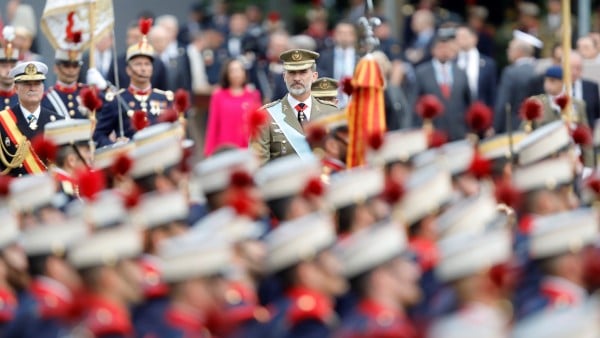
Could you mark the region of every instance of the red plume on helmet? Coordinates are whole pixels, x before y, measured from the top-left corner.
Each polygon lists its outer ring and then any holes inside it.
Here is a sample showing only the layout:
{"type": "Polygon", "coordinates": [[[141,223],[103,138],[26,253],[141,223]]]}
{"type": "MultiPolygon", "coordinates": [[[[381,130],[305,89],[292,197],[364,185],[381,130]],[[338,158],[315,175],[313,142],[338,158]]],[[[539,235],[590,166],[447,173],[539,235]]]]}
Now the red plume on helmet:
{"type": "Polygon", "coordinates": [[[118,176],[123,176],[127,175],[133,166],[133,161],[126,153],[122,153],[117,156],[111,164],[110,171],[113,175],[118,176]]]}
{"type": "Polygon", "coordinates": [[[305,198],[316,197],[322,196],[325,192],[325,186],[321,179],[318,177],[311,177],[307,182],[303,190],[302,194],[305,198]]]}
{"type": "Polygon", "coordinates": [[[495,182],[495,192],[496,202],[504,204],[514,209],[518,209],[520,205],[522,197],[521,193],[518,189],[513,186],[509,179],[503,179],[495,182]]]}
{"type": "Polygon", "coordinates": [[[466,116],[466,120],[468,127],[476,133],[480,133],[484,132],[489,129],[492,123],[493,117],[492,110],[488,106],[481,102],[474,102],[470,107],[467,112],[466,116]]]}
{"type": "Polygon", "coordinates": [[[0,175],[0,197],[5,197],[9,195],[10,191],[10,183],[12,182],[13,178],[13,177],[5,175],[0,175]]]}
{"type": "Polygon", "coordinates": [[[74,26],[74,19],[75,13],[76,12],[72,11],[68,13],[67,17],[66,34],[65,41],[76,44],[80,43],[82,39],[82,32],[80,31],[75,31],[73,30],[74,26]]]}
{"type": "Polygon", "coordinates": [[[438,148],[444,145],[448,141],[448,137],[446,133],[444,131],[438,130],[432,130],[428,135],[428,146],[430,149],[433,148],[438,148]]]}
{"type": "Polygon", "coordinates": [[[32,139],[31,144],[33,150],[38,157],[40,159],[46,163],[51,163],[55,162],[58,151],[58,147],[55,143],[50,140],[46,139],[43,134],[38,134],[32,139]]]}
{"type": "Polygon", "coordinates": [[[382,199],[390,205],[395,204],[401,200],[405,193],[404,186],[400,183],[388,177],[385,181],[384,189],[381,195],[382,199]]]}
{"type": "Polygon", "coordinates": [[[246,114],[246,123],[250,137],[254,138],[258,137],[263,127],[267,124],[269,119],[268,114],[265,109],[261,107],[262,108],[249,109],[246,114]]]}
{"type": "Polygon", "coordinates": [[[143,110],[139,110],[134,112],[132,117],[131,118],[132,125],[135,130],[139,131],[145,128],[150,125],[146,112],[142,111],[143,110]]]}
{"type": "Polygon", "coordinates": [[[367,142],[370,148],[376,151],[380,149],[383,145],[385,140],[383,133],[378,131],[375,131],[368,136],[367,142]]]}
{"type": "Polygon", "coordinates": [[[84,169],[80,170],[76,173],[76,179],[77,185],[79,189],[79,195],[83,198],[90,200],[94,200],[99,192],[105,189],[106,183],[106,179],[102,171],[88,168],[84,169]]]}
{"type": "Polygon", "coordinates": [[[169,123],[173,123],[177,122],[179,117],[177,112],[173,109],[164,109],[160,114],[158,118],[158,121],[162,123],[166,122],[169,123]]]}
{"type": "Polygon", "coordinates": [[[485,159],[482,155],[475,151],[471,162],[469,166],[468,171],[470,173],[478,179],[483,179],[481,178],[489,177],[491,172],[491,161],[485,159]]]}
{"type": "Polygon", "coordinates": [[[420,97],[416,104],[416,110],[419,116],[423,119],[432,119],[437,117],[441,115],[444,111],[444,107],[440,100],[436,96],[431,94],[427,94],[420,97]]]}
{"type": "Polygon", "coordinates": [[[138,24],[140,31],[144,36],[148,34],[151,28],[153,23],[153,19],[151,18],[140,18],[138,22],[138,24]]]}
{"type": "Polygon", "coordinates": [[[570,100],[570,98],[568,95],[564,94],[557,96],[554,101],[560,107],[561,111],[565,109],[565,108],[568,104],[570,100]]]}
{"type": "Polygon", "coordinates": [[[131,189],[122,196],[123,200],[123,204],[125,208],[129,210],[134,208],[139,205],[139,204],[141,200],[141,194],[142,196],[141,189],[136,185],[134,185],[131,189]]]}
{"type": "Polygon", "coordinates": [[[309,123],[305,128],[306,139],[311,146],[314,146],[322,143],[327,135],[326,128],[322,124],[318,123],[309,123]]]}
{"type": "Polygon", "coordinates": [[[520,113],[522,120],[533,121],[537,120],[541,118],[543,114],[543,107],[542,103],[538,98],[530,97],[523,102],[520,108],[520,113]]]}
{"type": "Polygon", "coordinates": [[[578,124],[576,128],[572,131],[572,137],[574,142],[579,145],[584,146],[589,146],[593,144],[593,139],[592,132],[590,128],[583,124],[578,124]]]}
{"type": "Polygon", "coordinates": [[[244,188],[252,186],[254,183],[253,177],[247,171],[243,170],[236,170],[231,173],[230,178],[230,186],[234,187],[235,188],[244,188]]]}
{"type": "Polygon", "coordinates": [[[354,92],[354,87],[352,84],[352,78],[348,76],[343,78],[342,78],[340,82],[340,86],[342,90],[342,92],[349,96],[354,92]]]}

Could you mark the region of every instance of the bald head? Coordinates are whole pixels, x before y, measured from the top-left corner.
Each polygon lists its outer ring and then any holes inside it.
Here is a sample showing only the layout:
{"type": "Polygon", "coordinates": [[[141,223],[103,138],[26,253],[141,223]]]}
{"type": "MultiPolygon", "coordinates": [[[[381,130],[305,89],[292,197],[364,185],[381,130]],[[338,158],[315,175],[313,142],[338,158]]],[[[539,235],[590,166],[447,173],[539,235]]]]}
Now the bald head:
{"type": "Polygon", "coordinates": [[[162,15],[156,18],[156,25],[164,28],[168,35],[169,40],[171,41],[175,41],[179,30],[177,18],[173,15],[162,15]]]}
{"type": "Polygon", "coordinates": [[[156,51],[159,54],[165,51],[170,41],[168,31],[164,27],[160,26],[153,26],[149,33],[149,41],[156,51]]]}
{"type": "Polygon", "coordinates": [[[515,62],[517,60],[521,58],[528,57],[532,57],[534,53],[534,47],[527,43],[521,40],[517,39],[513,39],[510,43],[507,53],[508,53],[508,57],[511,62],[515,62]]]}
{"type": "Polygon", "coordinates": [[[592,38],[588,36],[584,36],[577,40],[577,50],[581,55],[585,59],[595,59],[598,55],[598,47],[595,42],[592,38]]]}

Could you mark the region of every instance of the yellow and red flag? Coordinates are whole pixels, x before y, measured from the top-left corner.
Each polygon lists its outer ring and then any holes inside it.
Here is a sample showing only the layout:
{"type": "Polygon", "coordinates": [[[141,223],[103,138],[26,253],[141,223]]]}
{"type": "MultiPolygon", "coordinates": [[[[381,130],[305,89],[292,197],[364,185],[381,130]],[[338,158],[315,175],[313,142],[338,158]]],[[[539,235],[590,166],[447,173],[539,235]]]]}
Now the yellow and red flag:
{"type": "Polygon", "coordinates": [[[384,81],[379,67],[372,55],[367,54],[358,63],[351,81],[352,91],[351,99],[347,109],[349,134],[349,142],[347,156],[347,167],[350,168],[360,166],[365,164],[366,151],[369,144],[370,139],[380,139],[386,131],[384,100],[384,81]]]}

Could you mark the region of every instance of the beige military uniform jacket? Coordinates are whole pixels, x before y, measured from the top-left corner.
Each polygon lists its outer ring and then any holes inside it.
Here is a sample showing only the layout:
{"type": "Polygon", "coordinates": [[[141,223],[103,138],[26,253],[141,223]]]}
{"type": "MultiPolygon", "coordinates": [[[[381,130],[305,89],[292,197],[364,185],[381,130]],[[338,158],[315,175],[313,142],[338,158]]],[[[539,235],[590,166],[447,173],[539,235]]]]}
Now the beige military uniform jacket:
{"type": "MultiPolygon", "coordinates": [[[[269,114],[268,125],[261,130],[260,135],[251,141],[251,147],[260,160],[261,164],[264,164],[271,160],[287,155],[296,154],[296,150],[292,147],[281,129],[269,114]]],[[[285,116],[284,121],[303,135],[304,133],[303,129],[298,120],[294,108],[290,106],[287,95],[281,99],[267,104],[262,108],[268,108],[274,106],[281,101],[281,108],[285,116]]],[[[312,97],[311,115],[309,120],[315,120],[336,112],[340,110],[334,105],[320,100],[316,98],[312,97]]]]}

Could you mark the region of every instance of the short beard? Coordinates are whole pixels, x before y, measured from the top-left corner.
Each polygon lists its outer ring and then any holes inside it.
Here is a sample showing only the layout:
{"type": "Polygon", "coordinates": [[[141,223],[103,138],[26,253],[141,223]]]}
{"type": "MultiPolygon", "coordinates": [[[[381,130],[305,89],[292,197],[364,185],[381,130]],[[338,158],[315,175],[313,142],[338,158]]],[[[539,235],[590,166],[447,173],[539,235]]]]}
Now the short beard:
{"type": "Polygon", "coordinates": [[[299,96],[304,94],[308,91],[307,90],[305,87],[299,88],[292,88],[288,86],[288,88],[287,88],[290,94],[294,96],[299,96]]]}

